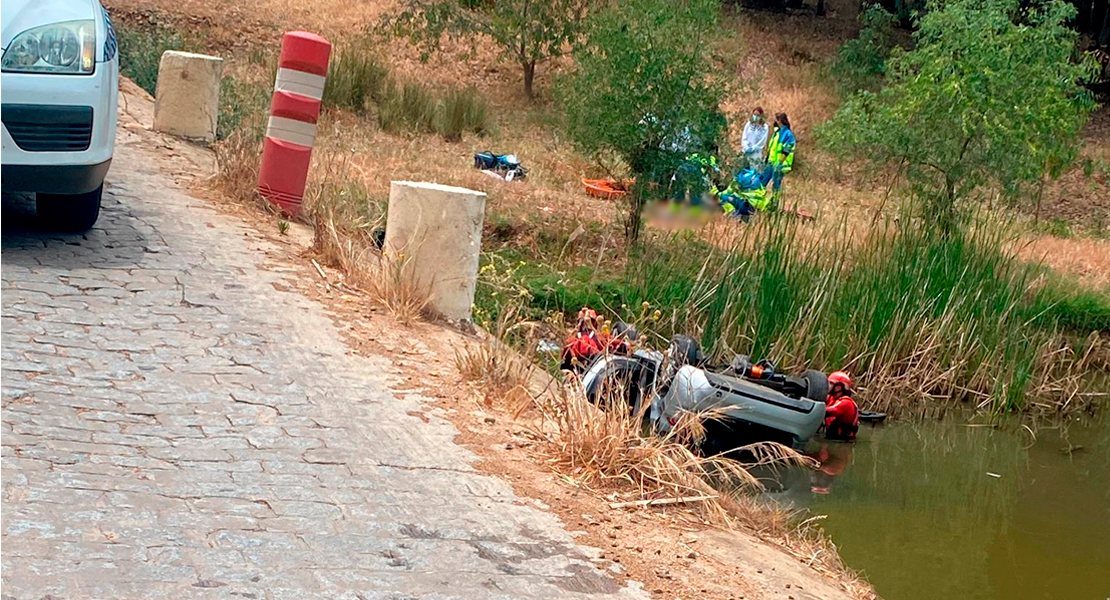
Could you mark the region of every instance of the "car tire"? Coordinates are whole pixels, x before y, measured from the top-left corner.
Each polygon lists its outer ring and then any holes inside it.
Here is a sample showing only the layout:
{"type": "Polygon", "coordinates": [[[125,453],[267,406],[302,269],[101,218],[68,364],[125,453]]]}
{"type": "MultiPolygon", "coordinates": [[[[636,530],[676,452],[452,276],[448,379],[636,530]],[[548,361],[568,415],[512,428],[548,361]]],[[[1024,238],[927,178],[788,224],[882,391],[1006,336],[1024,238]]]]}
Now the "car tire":
{"type": "Polygon", "coordinates": [[[737,377],[744,377],[750,370],[753,364],[749,356],[745,355],[736,355],[729,365],[729,371],[737,377]]]}
{"type": "Polygon", "coordinates": [[[635,327],[622,321],[617,321],[612,328],[612,336],[616,338],[622,337],[632,343],[638,339],[638,332],[635,327]]]}
{"type": "Polygon", "coordinates": [[[816,402],[825,402],[829,392],[829,383],[826,375],[819,371],[810,369],[803,372],[801,377],[806,383],[806,397],[816,402]]]}
{"type": "Polygon", "coordinates": [[[36,194],[36,211],[40,219],[49,226],[59,231],[74,233],[78,233],[86,231],[94,225],[98,218],[100,210],[103,191],[103,185],[88,193],[71,195],[51,194],[40,193],[36,194]]]}
{"type": "Polygon", "coordinates": [[[687,365],[697,366],[702,363],[702,358],[699,346],[696,340],[684,335],[675,335],[671,340],[670,346],[668,350],[668,357],[674,363],[675,367],[679,367],[687,365]]]}
{"type": "Polygon", "coordinates": [[[639,362],[631,358],[613,357],[610,361],[601,377],[594,379],[585,391],[590,402],[606,410],[613,408],[615,403],[612,396],[613,392],[619,392],[622,398],[622,404],[627,405],[630,410],[637,406],[642,393],[639,383],[641,366],[639,362]]]}

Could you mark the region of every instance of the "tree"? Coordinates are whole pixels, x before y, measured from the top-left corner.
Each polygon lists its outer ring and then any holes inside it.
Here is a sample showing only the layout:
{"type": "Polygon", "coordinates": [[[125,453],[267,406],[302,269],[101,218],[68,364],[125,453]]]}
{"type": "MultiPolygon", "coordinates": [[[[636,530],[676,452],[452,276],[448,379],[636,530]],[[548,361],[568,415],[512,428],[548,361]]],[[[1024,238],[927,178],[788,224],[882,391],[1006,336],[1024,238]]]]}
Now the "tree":
{"type": "Polygon", "coordinates": [[[837,57],[830,66],[830,72],[837,81],[841,92],[847,95],[863,90],[876,91],[880,86],[885,70],[887,60],[895,43],[896,17],[878,4],[872,4],[860,12],[859,19],[862,26],[857,36],[844,42],[837,50],[837,57]]]}
{"type": "Polygon", "coordinates": [[[632,192],[626,195],[630,202],[626,234],[631,243],[639,236],[642,211],[649,193],[670,178],[687,151],[705,151],[723,137],[724,120],[718,108],[723,89],[710,64],[709,46],[719,12],[718,0],[622,0],[598,14],[588,35],[588,43],[576,52],[577,69],[560,85],[560,99],[567,116],[568,133],[580,148],[589,154],[610,153],[620,157],[638,181],[632,192]]]}
{"type": "Polygon", "coordinates": [[[537,65],[561,54],[579,40],[588,11],[595,0],[446,0],[404,0],[404,11],[386,20],[396,34],[406,37],[423,50],[422,58],[426,59],[434,51],[438,51],[445,38],[471,38],[476,35],[486,35],[501,48],[503,58],[510,58],[522,67],[524,90],[529,99],[534,97],[534,80],[537,65]]]}
{"type": "Polygon", "coordinates": [[[1065,26],[1075,10],[1058,0],[1047,0],[1035,8],[1019,10],[1017,0],[956,0],[932,6],[920,20],[913,51],[895,48],[886,68],[887,85],[877,93],[863,91],[850,98],[818,134],[832,152],[857,155],[882,165],[896,165],[903,171],[916,195],[925,200],[931,217],[946,232],[951,232],[957,221],[958,202],[983,189],[1006,192],[1013,198],[1025,185],[1059,173],[1077,156],[1079,131],[1095,104],[1080,83],[1091,74],[1091,64],[1074,60],[1076,35],[1065,26]]]}

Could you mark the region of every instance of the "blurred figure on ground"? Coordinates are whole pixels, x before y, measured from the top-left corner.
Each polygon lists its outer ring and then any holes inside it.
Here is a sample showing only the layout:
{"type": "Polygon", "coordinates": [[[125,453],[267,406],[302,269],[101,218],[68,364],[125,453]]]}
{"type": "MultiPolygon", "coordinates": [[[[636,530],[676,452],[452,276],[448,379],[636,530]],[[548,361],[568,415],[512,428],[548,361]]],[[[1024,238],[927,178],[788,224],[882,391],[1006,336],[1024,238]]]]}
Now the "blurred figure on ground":
{"type": "Polygon", "coordinates": [[[769,127],[765,121],[763,108],[758,106],[753,109],[751,116],[745,124],[742,136],[741,149],[747,163],[747,168],[761,171],[764,167],[764,152],[769,136],[769,127]]]}

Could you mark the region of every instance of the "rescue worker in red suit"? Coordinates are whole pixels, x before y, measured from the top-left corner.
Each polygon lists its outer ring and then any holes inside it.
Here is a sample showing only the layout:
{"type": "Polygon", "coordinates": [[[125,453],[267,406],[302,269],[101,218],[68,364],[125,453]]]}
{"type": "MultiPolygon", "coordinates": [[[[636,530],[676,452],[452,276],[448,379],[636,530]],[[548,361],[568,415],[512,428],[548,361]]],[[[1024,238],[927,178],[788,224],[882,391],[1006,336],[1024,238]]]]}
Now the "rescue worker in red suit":
{"type": "Polygon", "coordinates": [[[828,375],[829,393],[826,399],[825,424],[825,434],[827,439],[847,441],[854,441],[858,432],[859,420],[859,410],[853,399],[852,383],[849,375],[843,371],[838,371],[828,375]]]}
{"type": "Polygon", "coordinates": [[[584,368],[592,358],[603,350],[607,344],[601,339],[599,328],[600,320],[596,311],[584,306],[579,312],[575,331],[564,344],[561,368],[565,370],[579,370],[584,368]]]}
{"type": "Polygon", "coordinates": [[[634,330],[622,323],[618,323],[613,335],[602,328],[600,318],[597,312],[587,307],[583,307],[578,314],[575,332],[568,338],[563,347],[561,368],[565,370],[583,371],[597,355],[603,352],[621,355],[627,355],[631,353],[630,337],[634,337],[634,330]]]}

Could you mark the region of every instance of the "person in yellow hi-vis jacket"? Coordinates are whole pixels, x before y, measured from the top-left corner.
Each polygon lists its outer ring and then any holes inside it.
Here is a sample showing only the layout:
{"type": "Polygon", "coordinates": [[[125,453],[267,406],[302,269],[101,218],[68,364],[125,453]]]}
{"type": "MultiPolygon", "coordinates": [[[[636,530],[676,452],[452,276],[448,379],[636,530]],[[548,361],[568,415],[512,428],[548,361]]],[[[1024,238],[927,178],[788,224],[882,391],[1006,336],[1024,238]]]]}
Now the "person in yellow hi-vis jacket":
{"type": "Polygon", "coordinates": [[[783,178],[785,174],[791,171],[793,165],[796,142],[788,117],[786,113],[780,112],[775,115],[774,128],[769,141],[767,158],[769,166],[773,200],[777,202],[781,195],[783,187],[783,178]]]}

